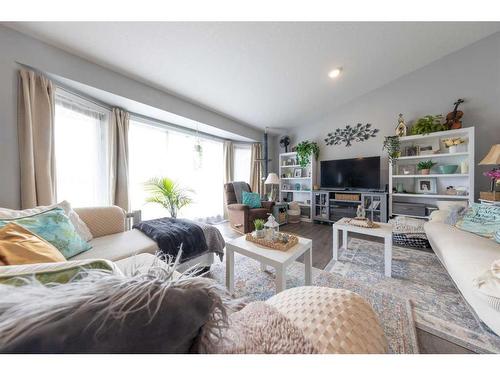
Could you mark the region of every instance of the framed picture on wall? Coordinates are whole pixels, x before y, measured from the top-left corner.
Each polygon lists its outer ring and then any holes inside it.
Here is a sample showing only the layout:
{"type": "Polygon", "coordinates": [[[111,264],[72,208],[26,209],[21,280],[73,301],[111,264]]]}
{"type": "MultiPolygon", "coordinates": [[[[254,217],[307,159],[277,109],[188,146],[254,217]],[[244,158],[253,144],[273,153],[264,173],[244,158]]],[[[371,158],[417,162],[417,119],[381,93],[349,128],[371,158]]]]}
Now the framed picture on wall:
{"type": "Polygon", "coordinates": [[[437,193],[437,189],[436,178],[417,178],[415,182],[415,193],[420,194],[435,194],[437,193]]]}

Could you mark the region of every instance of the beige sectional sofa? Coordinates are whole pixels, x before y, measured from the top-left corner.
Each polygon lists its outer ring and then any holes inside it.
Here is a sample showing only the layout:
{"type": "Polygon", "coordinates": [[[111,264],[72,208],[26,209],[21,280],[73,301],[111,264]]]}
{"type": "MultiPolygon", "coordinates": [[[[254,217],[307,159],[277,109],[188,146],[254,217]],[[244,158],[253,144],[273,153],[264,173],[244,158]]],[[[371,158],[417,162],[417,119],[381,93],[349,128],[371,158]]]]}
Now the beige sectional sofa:
{"type": "MultiPolygon", "coordinates": [[[[155,242],[138,230],[134,229],[127,230],[127,215],[120,207],[114,206],[104,207],[76,208],[75,211],[87,226],[94,238],[89,242],[93,248],[75,256],[67,260],[101,259],[105,259],[113,261],[119,261],[142,253],[155,254],[158,250],[158,246],[155,242]]],[[[213,253],[209,253],[182,264],[179,266],[178,270],[182,271],[189,267],[194,265],[209,266],[213,263],[214,257],[213,253]]]]}
{"type": "Polygon", "coordinates": [[[494,241],[459,229],[444,222],[447,215],[447,211],[435,211],[431,217],[430,221],[425,224],[424,228],[432,248],[454,281],[459,290],[481,320],[493,330],[496,334],[500,335],[500,311],[493,308],[484,297],[473,288],[473,281],[489,269],[494,261],[500,259],[500,245],[494,241]]]}

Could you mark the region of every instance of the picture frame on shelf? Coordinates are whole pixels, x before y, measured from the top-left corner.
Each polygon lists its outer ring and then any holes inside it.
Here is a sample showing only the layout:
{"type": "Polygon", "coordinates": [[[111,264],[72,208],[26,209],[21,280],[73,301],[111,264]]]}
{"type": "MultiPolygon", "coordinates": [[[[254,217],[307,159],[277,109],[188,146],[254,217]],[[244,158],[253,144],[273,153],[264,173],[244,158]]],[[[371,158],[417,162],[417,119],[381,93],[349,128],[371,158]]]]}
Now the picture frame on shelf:
{"type": "Polygon", "coordinates": [[[413,146],[409,146],[405,147],[405,156],[415,156],[419,155],[419,146],[417,145],[411,145],[413,146]]]}
{"type": "Polygon", "coordinates": [[[428,177],[430,178],[417,178],[415,181],[415,193],[418,194],[437,194],[437,179],[432,177],[428,177]]]}
{"type": "Polygon", "coordinates": [[[419,146],[419,151],[418,155],[432,155],[438,153],[440,150],[440,140],[437,138],[433,139],[429,139],[427,143],[419,146]]]}
{"type": "Polygon", "coordinates": [[[302,170],[299,168],[298,168],[294,170],[294,176],[292,177],[297,178],[301,178],[302,176],[302,170]]]}

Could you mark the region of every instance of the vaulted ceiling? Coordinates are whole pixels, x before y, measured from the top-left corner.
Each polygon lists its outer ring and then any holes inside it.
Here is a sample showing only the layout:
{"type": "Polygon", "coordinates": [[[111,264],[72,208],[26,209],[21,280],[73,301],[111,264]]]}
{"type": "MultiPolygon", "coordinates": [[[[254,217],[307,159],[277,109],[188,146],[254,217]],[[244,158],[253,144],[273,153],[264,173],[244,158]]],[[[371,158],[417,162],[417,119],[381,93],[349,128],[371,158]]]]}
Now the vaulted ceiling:
{"type": "Polygon", "coordinates": [[[228,23],[128,22],[123,23],[111,22],[57,23],[51,22],[6,23],[10,27],[157,88],[167,91],[251,125],[288,128],[307,124],[334,111],[336,107],[500,30],[500,23],[452,22],[373,23],[309,22],[228,23]],[[326,75],[332,68],[343,66],[342,74],[334,81],[326,75]]]}

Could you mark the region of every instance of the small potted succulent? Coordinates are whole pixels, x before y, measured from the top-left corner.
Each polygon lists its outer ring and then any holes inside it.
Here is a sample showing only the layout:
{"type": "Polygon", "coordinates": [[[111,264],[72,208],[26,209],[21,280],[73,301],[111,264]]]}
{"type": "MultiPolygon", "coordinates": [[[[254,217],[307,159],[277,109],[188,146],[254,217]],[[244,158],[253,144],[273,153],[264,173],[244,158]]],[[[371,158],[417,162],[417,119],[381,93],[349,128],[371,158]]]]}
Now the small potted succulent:
{"type": "Polygon", "coordinates": [[[426,175],[430,174],[430,170],[433,166],[437,164],[438,163],[434,163],[432,160],[428,160],[426,161],[422,161],[417,164],[417,168],[421,173],[422,175],[426,175]]]}
{"type": "Polygon", "coordinates": [[[265,221],[262,219],[255,219],[253,223],[255,228],[255,237],[258,238],[264,238],[265,236],[265,232],[264,227],[265,221]]]}

